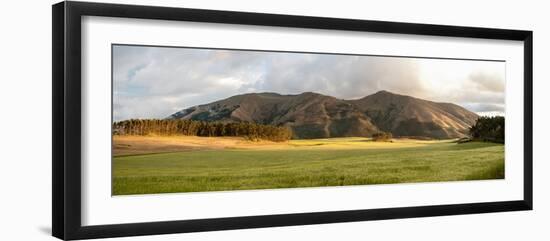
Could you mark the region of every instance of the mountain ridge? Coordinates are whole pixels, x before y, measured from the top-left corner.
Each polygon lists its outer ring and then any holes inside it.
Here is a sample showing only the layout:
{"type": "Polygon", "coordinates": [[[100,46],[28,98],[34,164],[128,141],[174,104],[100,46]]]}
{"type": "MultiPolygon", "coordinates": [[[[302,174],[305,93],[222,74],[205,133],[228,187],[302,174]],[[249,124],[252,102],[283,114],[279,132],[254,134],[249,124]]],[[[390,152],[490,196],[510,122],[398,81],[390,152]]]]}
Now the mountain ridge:
{"type": "Polygon", "coordinates": [[[391,133],[395,136],[415,136],[441,139],[462,137],[467,136],[469,127],[474,124],[479,116],[458,105],[451,103],[440,103],[405,95],[395,94],[384,90],[358,99],[346,100],[313,92],[306,92],[299,94],[287,95],[271,92],[249,93],[232,96],[228,98],[187,108],[170,115],[167,119],[187,119],[207,121],[234,122],[250,122],[280,126],[287,126],[293,130],[294,137],[299,139],[362,136],[369,136],[382,131],[391,133]]]}

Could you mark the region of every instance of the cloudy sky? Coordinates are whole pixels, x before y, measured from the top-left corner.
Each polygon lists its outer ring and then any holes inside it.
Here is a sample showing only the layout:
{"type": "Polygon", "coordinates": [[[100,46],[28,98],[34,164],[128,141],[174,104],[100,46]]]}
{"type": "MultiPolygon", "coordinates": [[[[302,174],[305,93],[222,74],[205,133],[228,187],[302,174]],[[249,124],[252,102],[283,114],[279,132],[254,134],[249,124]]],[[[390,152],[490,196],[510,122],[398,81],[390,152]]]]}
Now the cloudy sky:
{"type": "Polygon", "coordinates": [[[297,94],[308,91],[329,95],[343,99],[355,99],[383,90],[439,102],[451,102],[462,106],[481,115],[504,115],[505,62],[414,58],[291,53],[180,48],[171,48],[115,45],[113,49],[113,117],[115,121],[133,118],[163,118],[184,108],[207,103],[239,94],[254,92],[274,92],[282,94],[297,94]]]}

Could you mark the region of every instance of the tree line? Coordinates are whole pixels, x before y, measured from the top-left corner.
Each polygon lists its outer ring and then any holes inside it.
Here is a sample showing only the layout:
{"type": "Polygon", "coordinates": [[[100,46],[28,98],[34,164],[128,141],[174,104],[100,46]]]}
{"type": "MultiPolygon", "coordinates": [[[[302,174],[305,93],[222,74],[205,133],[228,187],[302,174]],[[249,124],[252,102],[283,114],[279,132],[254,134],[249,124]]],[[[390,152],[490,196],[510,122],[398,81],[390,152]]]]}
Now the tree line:
{"type": "Polygon", "coordinates": [[[504,143],[505,139],[505,118],[501,116],[496,116],[494,117],[480,117],[476,122],[470,129],[470,133],[471,137],[475,140],[488,141],[493,142],[504,143]]]}
{"type": "Polygon", "coordinates": [[[229,136],[246,138],[250,140],[260,140],[260,139],[280,142],[288,140],[292,137],[292,132],[290,128],[281,126],[265,125],[247,122],[227,123],[190,120],[177,120],[155,119],[131,119],[113,123],[113,135],[157,135],[166,136],[177,135],[194,136],[217,137],[229,136]]]}

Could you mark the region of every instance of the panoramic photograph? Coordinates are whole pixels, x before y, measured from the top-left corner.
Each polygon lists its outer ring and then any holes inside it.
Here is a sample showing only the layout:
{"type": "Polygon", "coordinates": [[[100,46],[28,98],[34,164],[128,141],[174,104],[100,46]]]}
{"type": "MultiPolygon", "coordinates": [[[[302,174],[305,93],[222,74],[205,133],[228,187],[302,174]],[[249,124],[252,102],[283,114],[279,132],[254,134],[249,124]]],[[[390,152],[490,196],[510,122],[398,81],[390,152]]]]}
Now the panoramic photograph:
{"type": "Polygon", "coordinates": [[[173,193],[364,185],[505,179],[505,62],[496,60],[475,60],[319,53],[288,52],[129,45],[114,44],[112,50],[112,195],[173,193]]]}

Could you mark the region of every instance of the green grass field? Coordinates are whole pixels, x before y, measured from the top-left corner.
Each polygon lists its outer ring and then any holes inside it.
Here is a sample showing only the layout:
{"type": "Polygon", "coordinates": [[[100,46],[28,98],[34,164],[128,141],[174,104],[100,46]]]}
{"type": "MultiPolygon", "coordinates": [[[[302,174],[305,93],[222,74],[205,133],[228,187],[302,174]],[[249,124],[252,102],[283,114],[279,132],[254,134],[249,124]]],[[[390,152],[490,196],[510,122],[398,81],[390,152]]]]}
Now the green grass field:
{"type": "Polygon", "coordinates": [[[230,148],[215,150],[200,150],[154,154],[119,156],[113,157],[113,195],[239,190],[354,185],[470,180],[497,179],[504,179],[504,146],[500,144],[474,142],[459,144],[448,141],[396,141],[392,143],[371,142],[363,138],[338,138],[336,139],[291,141],[283,148],[246,149],[230,148]]]}

